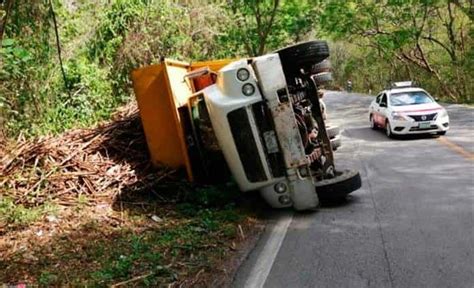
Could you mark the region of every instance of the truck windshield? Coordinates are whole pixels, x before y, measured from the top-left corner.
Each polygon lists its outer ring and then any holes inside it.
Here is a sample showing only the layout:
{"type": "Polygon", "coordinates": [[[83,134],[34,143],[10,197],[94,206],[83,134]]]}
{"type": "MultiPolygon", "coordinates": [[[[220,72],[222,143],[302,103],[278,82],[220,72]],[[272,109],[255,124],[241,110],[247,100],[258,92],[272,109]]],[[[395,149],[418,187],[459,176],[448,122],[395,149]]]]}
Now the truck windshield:
{"type": "Polygon", "coordinates": [[[429,95],[422,91],[414,91],[416,92],[411,92],[395,93],[390,95],[390,104],[393,106],[416,105],[419,104],[433,103],[434,101],[429,95]]]}

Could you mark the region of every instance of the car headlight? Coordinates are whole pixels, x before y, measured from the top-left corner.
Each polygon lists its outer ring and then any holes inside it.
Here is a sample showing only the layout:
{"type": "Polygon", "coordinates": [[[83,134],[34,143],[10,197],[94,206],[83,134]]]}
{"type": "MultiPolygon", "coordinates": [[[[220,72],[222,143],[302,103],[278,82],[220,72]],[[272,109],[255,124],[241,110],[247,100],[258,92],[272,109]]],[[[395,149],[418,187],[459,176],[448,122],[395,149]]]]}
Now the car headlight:
{"type": "Polygon", "coordinates": [[[409,121],[411,120],[407,117],[397,112],[392,112],[392,119],[396,121],[409,121]]]}
{"type": "Polygon", "coordinates": [[[447,109],[443,109],[438,115],[439,118],[447,117],[448,115],[447,111],[445,110],[447,109]]]}

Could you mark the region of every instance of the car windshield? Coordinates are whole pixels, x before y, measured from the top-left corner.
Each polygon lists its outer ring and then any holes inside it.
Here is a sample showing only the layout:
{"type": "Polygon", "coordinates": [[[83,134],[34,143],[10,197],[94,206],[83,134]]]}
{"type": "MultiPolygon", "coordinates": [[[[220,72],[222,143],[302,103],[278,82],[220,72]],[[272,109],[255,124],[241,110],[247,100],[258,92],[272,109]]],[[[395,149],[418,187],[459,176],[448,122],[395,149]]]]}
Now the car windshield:
{"type": "Polygon", "coordinates": [[[396,106],[413,105],[429,103],[433,103],[434,101],[429,95],[422,91],[414,91],[416,92],[411,92],[395,93],[390,95],[390,103],[392,106],[396,106]]]}

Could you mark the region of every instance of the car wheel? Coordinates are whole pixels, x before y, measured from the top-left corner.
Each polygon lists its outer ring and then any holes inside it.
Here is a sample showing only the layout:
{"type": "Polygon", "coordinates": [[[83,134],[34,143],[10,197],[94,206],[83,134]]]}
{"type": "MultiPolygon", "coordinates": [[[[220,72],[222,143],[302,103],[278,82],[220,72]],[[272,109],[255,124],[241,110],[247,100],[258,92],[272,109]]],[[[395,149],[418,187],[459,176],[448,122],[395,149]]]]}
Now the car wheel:
{"type": "Polygon", "coordinates": [[[309,41],[306,42],[287,47],[276,51],[279,55],[281,60],[284,71],[293,71],[295,72],[302,68],[306,70],[311,68],[314,64],[319,63],[329,57],[329,49],[328,45],[326,41],[309,41]]]}
{"type": "Polygon", "coordinates": [[[441,132],[437,132],[437,135],[443,136],[444,134],[445,136],[447,131],[439,131],[441,132]]]}
{"type": "Polygon", "coordinates": [[[344,170],[340,172],[336,172],[336,177],[319,181],[315,183],[316,192],[321,200],[341,199],[345,197],[352,192],[360,188],[361,186],[361,179],[360,175],[358,171],[350,170],[344,170]]]}
{"type": "Polygon", "coordinates": [[[377,126],[372,115],[370,115],[370,126],[372,130],[376,130],[377,128],[377,126]]]}
{"type": "Polygon", "coordinates": [[[392,138],[393,136],[390,123],[389,121],[386,121],[385,130],[387,137],[392,138]]]}

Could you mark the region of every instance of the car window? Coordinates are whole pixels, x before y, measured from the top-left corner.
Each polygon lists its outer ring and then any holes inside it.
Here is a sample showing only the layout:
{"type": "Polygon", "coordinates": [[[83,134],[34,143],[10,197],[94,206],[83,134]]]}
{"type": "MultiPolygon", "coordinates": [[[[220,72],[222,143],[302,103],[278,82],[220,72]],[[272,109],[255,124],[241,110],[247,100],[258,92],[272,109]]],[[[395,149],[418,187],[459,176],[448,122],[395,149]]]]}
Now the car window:
{"type": "Polygon", "coordinates": [[[382,97],[380,103],[383,103],[387,104],[387,97],[385,93],[382,95],[382,97]]]}
{"type": "Polygon", "coordinates": [[[429,95],[422,91],[413,91],[415,92],[410,92],[396,93],[392,94],[390,98],[390,104],[394,106],[414,105],[430,103],[433,103],[434,101],[429,95]]]}
{"type": "Polygon", "coordinates": [[[376,98],[376,103],[379,104],[382,96],[382,94],[379,94],[376,98]]]}

